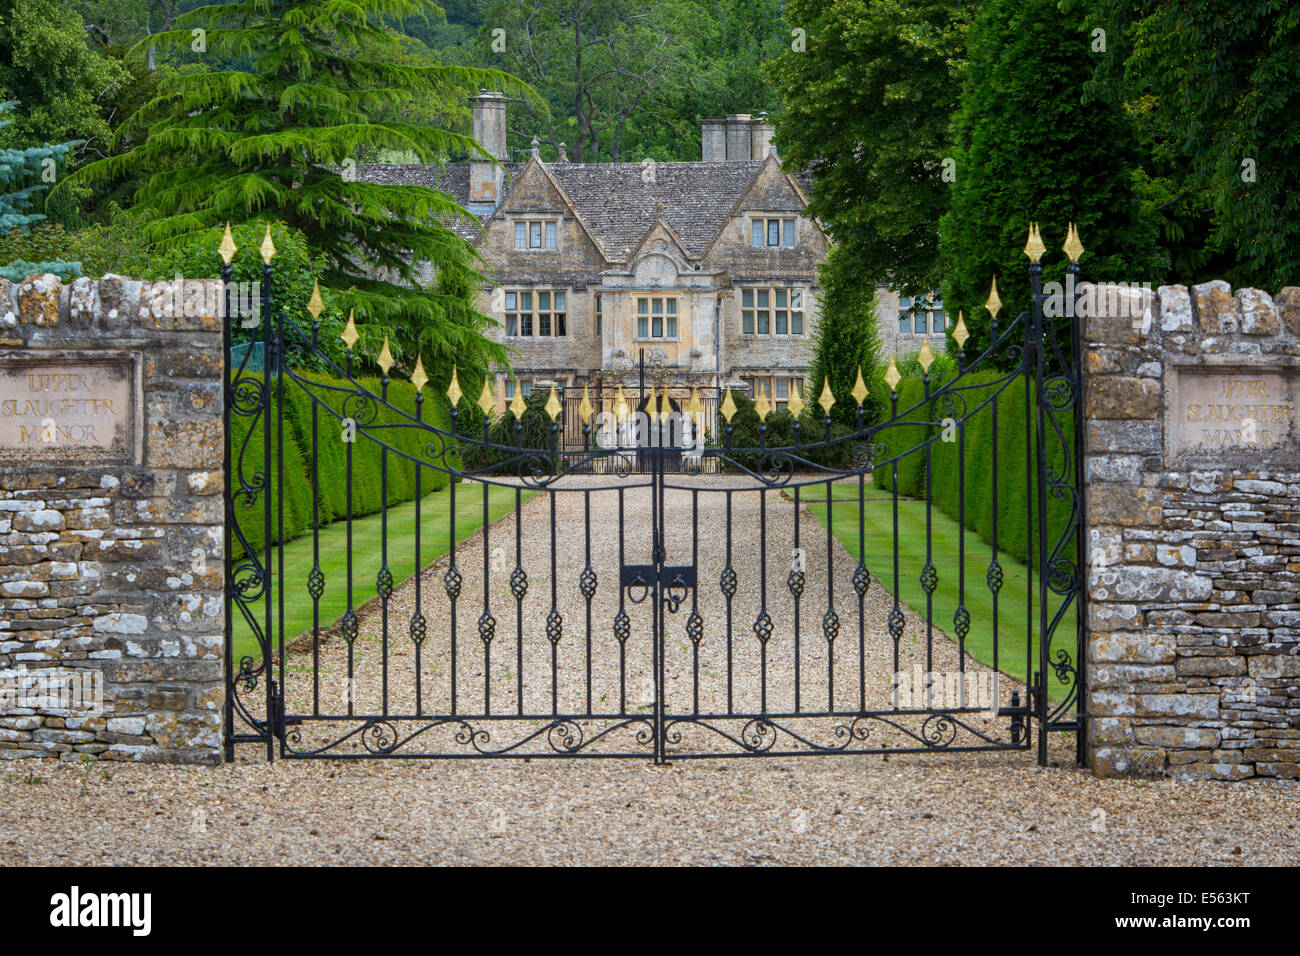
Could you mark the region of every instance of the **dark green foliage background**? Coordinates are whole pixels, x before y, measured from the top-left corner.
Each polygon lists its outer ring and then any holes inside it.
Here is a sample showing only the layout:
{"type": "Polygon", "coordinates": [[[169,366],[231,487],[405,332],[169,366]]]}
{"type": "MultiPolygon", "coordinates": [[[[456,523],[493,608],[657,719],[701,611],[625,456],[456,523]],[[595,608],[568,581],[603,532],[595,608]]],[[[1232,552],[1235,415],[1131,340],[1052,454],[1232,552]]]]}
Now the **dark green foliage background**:
{"type": "MultiPolygon", "coordinates": [[[[960,520],[962,485],[958,479],[961,443],[941,441],[943,427],[937,423],[942,417],[938,404],[933,414],[925,404],[909,414],[907,410],[924,401],[924,386],[918,378],[907,378],[899,384],[899,421],[918,423],[883,426],[873,439],[886,449],[876,460],[902,455],[898,463],[898,489],[901,496],[926,498],[925,440],[931,439],[931,493],[934,506],[955,520],[960,520]]],[[[998,549],[1021,563],[1026,561],[1031,533],[1036,535],[1037,521],[1028,515],[1030,476],[1026,471],[1026,433],[1036,442],[1036,414],[1032,403],[1026,412],[1026,394],[1022,378],[1011,382],[997,394],[997,491],[998,549]]],[[[963,392],[969,418],[954,417],[963,422],[965,443],[965,525],[993,545],[994,490],[992,465],[994,439],[992,402],[977,410],[996,390],[994,383],[1006,374],[994,371],[975,371],[961,378],[962,386],[976,386],[963,392]]],[[[1065,445],[1048,424],[1046,448],[1049,465],[1059,473],[1064,467],[1065,449],[1073,447],[1074,425],[1071,412],[1057,413],[1065,445]]],[[[1069,504],[1049,495],[1047,501],[1049,544],[1070,522],[1069,504]]],[[[887,490],[893,489],[892,465],[875,470],[875,486],[887,490]]],[[[944,383],[936,382],[933,387],[936,393],[944,383]]]]}
{"type": "MultiPolygon", "coordinates": [[[[341,417],[346,393],[327,388],[307,388],[286,378],[283,383],[273,382],[271,400],[275,409],[283,387],[283,458],[277,454],[278,431],[274,409],[271,429],[272,469],[267,486],[271,489],[272,522],[278,527],[277,461],[284,462],[284,542],[312,531],[312,406],[317,406],[318,436],[316,466],[319,490],[319,521],[321,526],[346,517],[348,509],[346,451],[339,417],[314,402],[313,393],[341,417]]],[[[372,429],[358,427],[353,447],[352,514],[356,518],[379,511],[383,503],[381,472],[382,449],[379,442],[426,462],[435,460],[425,449],[441,440],[434,432],[418,428],[372,429]]],[[[262,470],[264,433],[261,415],[255,419],[231,414],[231,437],[234,456],[248,442],[243,459],[243,473],[246,480],[262,470]]],[[[251,505],[235,490],[235,513],[249,547],[256,553],[266,546],[263,522],[264,497],[258,493],[251,505]]],[[[391,451],[388,456],[387,504],[391,505],[413,500],[416,468],[414,463],[391,451]]],[[[451,423],[445,399],[425,389],[423,421],[445,431],[451,423]]],[[[415,388],[407,381],[390,382],[387,401],[406,415],[415,416],[415,388]]],[[[433,467],[421,468],[421,495],[448,487],[450,475],[433,467]]],[[[302,371],[299,376],[311,382],[350,389],[346,380],[302,371]]],[[[374,425],[408,421],[402,415],[380,406],[374,425]]],[[[362,376],[356,384],[376,396],[381,393],[380,379],[362,376]]],[[[236,539],[230,542],[230,554],[237,559],[244,554],[243,544],[236,539]]],[[[240,378],[260,382],[263,376],[246,374],[240,378]]],[[[232,467],[231,483],[238,487],[237,473],[232,467]]],[[[355,416],[360,414],[354,402],[348,408],[355,416]]]]}

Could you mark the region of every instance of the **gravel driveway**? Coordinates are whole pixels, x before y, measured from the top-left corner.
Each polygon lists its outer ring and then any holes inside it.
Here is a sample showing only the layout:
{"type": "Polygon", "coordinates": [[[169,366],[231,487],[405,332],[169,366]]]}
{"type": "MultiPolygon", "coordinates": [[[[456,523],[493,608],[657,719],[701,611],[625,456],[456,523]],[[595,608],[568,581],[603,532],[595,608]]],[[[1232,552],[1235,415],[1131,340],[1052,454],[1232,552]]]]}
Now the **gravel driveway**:
{"type": "MultiPolygon", "coordinates": [[[[217,768],[36,762],[0,769],[0,865],[117,863],[326,864],[520,863],[933,864],[1293,864],[1300,849],[1300,783],[1283,781],[1230,784],[1096,779],[1074,768],[1071,740],[1053,740],[1055,767],[1039,769],[1028,752],[678,760],[657,768],[645,757],[621,760],[426,761],[422,760],[262,762],[250,747],[233,764],[217,768]]],[[[800,664],[801,708],[856,707],[860,692],[872,703],[886,702],[894,650],[883,625],[893,601],[874,581],[863,604],[864,657],[858,658],[858,608],[850,577],[856,562],[804,512],[800,518],[808,578],[799,618],[804,637],[797,659],[793,647],[794,602],[785,585],[796,512],[791,501],[767,495],[769,586],[766,605],[775,625],[767,669],[768,708],[793,708],[794,661],[800,664]],[[842,630],[832,649],[821,636],[829,577],[842,630]]],[[[565,622],[552,672],[549,641],[525,641],[522,676],[524,709],[546,715],[554,698],[561,712],[583,713],[587,705],[586,650],[592,648],[592,708],[615,711],[626,692],[628,713],[645,713],[649,692],[647,607],[633,608],[623,677],[611,626],[619,602],[609,574],[618,557],[617,497],[591,493],[592,519],[587,522],[581,492],[558,499],[556,605],[565,622]],[[590,644],[578,582],[588,543],[603,578],[594,601],[590,644]]],[[[689,601],[671,619],[667,652],[668,698],[677,712],[691,713],[697,689],[701,712],[725,713],[728,688],[736,710],[761,706],[763,664],[751,626],[762,602],[754,585],[761,553],[759,496],[737,490],[732,496],[732,563],[742,583],[735,596],[732,682],[726,682],[726,607],[715,584],[726,563],[725,482],[667,493],[675,517],[668,544],[670,562],[687,563],[694,542],[701,570],[698,610],[704,623],[698,689],[692,643],[685,632],[689,601]],[[694,494],[706,499],[694,530],[689,515],[694,494]]],[[[487,542],[490,604],[497,619],[487,682],[477,624],[482,608],[483,538],[462,544],[457,561],[463,570],[457,686],[461,707],[518,710],[521,677],[509,570],[514,566],[515,523],[511,517],[490,528],[487,542]]],[[[449,606],[443,588],[444,562],[424,575],[421,603],[430,634],[421,652],[421,693],[426,711],[445,705],[450,686],[449,606]]],[[[549,495],[526,504],[521,545],[530,580],[523,621],[526,634],[544,634],[551,603],[549,495]]],[[[415,654],[404,637],[415,600],[414,582],[396,592],[389,607],[388,704],[391,713],[414,712],[415,654]]],[[[358,712],[382,706],[383,658],[379,608],[364,612],[352,658],[358,712]]],[[[908,613],[900,665],[930,662],[934,671],[957,667],[956,647],[940,634],[927,649],[923,622],[908,613]]],[[[348,673],[346,646],[336,638],[321,646],[322,713],[340,705],[340,686],[348,673]]],[[[290,710],[311,710],[311,648],[288,657],[290,710]]],[[[648,546],[648,521],[635,515],[630,491],[624,513],[628,562],[648,546]]],[[[683,734],[683,744],[703,753],[721,737],[683,734]]]]}

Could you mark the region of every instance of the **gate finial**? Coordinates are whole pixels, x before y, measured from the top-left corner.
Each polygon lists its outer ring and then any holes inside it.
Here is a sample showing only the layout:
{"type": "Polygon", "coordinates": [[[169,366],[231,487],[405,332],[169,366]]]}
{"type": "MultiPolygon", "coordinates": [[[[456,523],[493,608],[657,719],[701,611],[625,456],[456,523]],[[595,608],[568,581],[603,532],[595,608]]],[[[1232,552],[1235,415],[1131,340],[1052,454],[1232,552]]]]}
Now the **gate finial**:
{"type": "Polygon", "coordinates": [[[918,361],[922,368],[923,372],[928,375],[929,370],[934,361],[934,356],[928,344],[928,337],[923,340],[923,344],[918,356],[918,361]]]}
{"type": "Polygon", "coordinates": [[[343,331],[340,336],[345,343],[349,351],[353,350],[356,342],[359,338],[359,334],[355,326],[353,310],[350,310],[348,321],[343,331]]]}
{"type": "Polygon", "coordinates": [[[1002,302],[998,294],[996,283],[996,276],[994,276],[991,283],[991,288],[989,296],[985,306],[995,320],[1002,306],[1002,302]]]}
{"type": "Polygon", "coordinates": [[[463,395],[463,393],[458,381],[457,367],[453,363],[453,372],[446,393],[453,409],[457,407],[463,395]]]}
{"type": "Polygon", "coordinates": [[[418,393],[422,392],[423,387],[427,384],[428,378],[425,372],[422,362],[422,357],[417,353],[417,362],[411,377],[411,381],[415,386],[418,393]]]}
{"type": "Polygon", "coordinates": [[[1023,251],[1034,263],[1038,263],[1046,249],[1039,231],[1038,224],[1035,222],[1030,225],[1028,240],[1023,251]]]}
{"type": "Polygon", "coordinates": [[[860,409],[869,393],[864,381],[862,373],[861,365],[858,366],[856,381],[851,393],[860,409]]]}
{"type": "Polygon", "coordinates": [[[1084,250],[1078,233],[1076,223],[1070,222],[1068,230],[1067,239],[1062,248],[1071,263],[1077,263],[1084,250]]]}
{"type": "Polygon", "coordinates": [[[761,422],[765,422],[766,418],[771,411],[771,407],[766,394],[765,388],[760,386],[758,398],[755,403],[755,410],[759,417],[761,422]]]}
{"type": "Polygon", "coordinates": [[[558,398],[557,387],[552,385],[548,399],[544,407],[553,422],[556,421],[563,408],[558,398]]]}
{"type": "Polygon", "coordinates": [[[965,325],[963,315],[961,310],[959,310],[958,320],[952,334],[953,339],[957,343],[959,351],[964,351],[964,346],[969,337],[969,333],[965,325]]]}
{"type": "Polygon", "coordinates": [[[226,265],[230,265],[237,250],[233,240],[230,223],[227,220],[223,237],[218,249],[220,255],[226,265]]]}
{"type": "Polygon", "coordinates": [[[895,357],[891,356],[890,363],[884,377],[886,383],[892,392],[896,392],[902,377],[896,366],[895,357]]]}
{"type": "Polygon", "coordinates": [[[787,403],[787,411],[797,420],[805,406],[805,404],[798,391],[797,380],[791,379],[791,393],[787,403]]]}
{"type": "Polygon", "coordinates": [[[387,334],[384,339],[380,354],[377,359],[377,363],[386,377],[394,363],[394,361],[389,345],[387,334]]]}
{"type": "Polygon", "coordinates": [[[260,249],[261,256],[265,264],[269,266],[277,251],[275,247],[272,239],[270,223],[268,222],[266,226],[266,232],[262,243],[260,249]]]}
{"type": "Polygon", "coordinates": [[[482,391],[478,401],[478,405],[486,415],[490,415],[495,406],[495,398],[489,384],[489,378],[485,375],[482,391]]]}
{"type": "Polygon", "coordinates": [[[836,402],[836,400],[829,386],[829,379],[828,377],[823,380],[823,389],[818,402],[823,409],[825,414],[829,416],[831,409],[836,402]]]}
{"type": "Polygon", "coordinates": [[[517,422],[521,420],[524,413],[527,409],[527,405],[522,396],[522,390],[516,378],[515,383],[515,393],[514,398],[510,404],[509,409],[514,416],[517,422]]]}
{"type": "Polygon", "coordinates": [[[324,309],[324,304],[320,292],[318,282],[314,281],[312,294],[307,305],[307,309],[315,321],[324,309]]]}
{"type": "Polygon", "coordinates": [[[727,388],[725,392],[724,398],[720,406],[719,410],[728,424],[730,424],[737,410],[732,394],[731,389],[727,388]]]}
{"type": "Polygon", "coordinates": [[[589,398],[589,386],[584,383],[583,397],[578,409],[581,420],[585,424],[589,424],[594,410],[589,398]]]}

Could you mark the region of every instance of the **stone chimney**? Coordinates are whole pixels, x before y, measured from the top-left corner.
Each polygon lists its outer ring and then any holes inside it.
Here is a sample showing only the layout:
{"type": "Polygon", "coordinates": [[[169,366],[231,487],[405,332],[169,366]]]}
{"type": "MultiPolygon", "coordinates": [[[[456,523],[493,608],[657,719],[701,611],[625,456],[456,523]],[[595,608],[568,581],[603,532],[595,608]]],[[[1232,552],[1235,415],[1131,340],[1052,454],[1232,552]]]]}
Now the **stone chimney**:
{"type": "Polygon", "coordinates": [[[726,121],[722,118],[706,118],[701,121],[702,137],[702,161],[708,163],[720,163],[726,161],[726,121]]]}
{"type": "Polygon", "coordinates": [[[756,160],[765,160],[769,153],[775,151],[772,141],[775,131],[775,126],[759,121],[755,121],[751,127],[751,159],[756,160]]]}
{"type": "Polygon", "coordinates": [[[740,162],[765,159],[769,153],[775,151],[772,145],[775,128],[764,121],[763,116],[756,118],[750,114],[731,114],[725,117],[705,118],[701,120],[702,146],[702,162],[740,162]]]}
{"type": "Polygon", "coordinates": [[[726,133],[727,161],[731,162],[746,161],[751,160],[752,138],[751,130],[752,120],[751,114],[731,114],[726,117],[726,133]]]}
{"type": "MultiPolygon", "coordinates": [[[[479,95],[473,98],[473,137],[491,156],[502,162],[507,158],[506,135],[506,97],[500,92],[480,91],[479,95]]],[[[475,158],[470,162],[470,186],[469,201],[471,205],[480,204],[496,205],[499,201],[503,171],[486,160],[475,158]]]]}

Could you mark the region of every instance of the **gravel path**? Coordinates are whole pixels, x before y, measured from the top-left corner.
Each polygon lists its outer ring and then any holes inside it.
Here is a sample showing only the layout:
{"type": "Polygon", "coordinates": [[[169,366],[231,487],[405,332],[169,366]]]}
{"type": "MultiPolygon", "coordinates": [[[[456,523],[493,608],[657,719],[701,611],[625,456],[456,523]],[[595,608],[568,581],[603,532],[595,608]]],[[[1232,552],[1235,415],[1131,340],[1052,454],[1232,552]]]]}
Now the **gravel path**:
{"type": "Polygon", "coordinates": [[[425,761],[257,763],[249,760],[218,768],[78,765],[31,761],[0,774],[0,865],[45,864],[602,864],[1059,864],[1150,865],[1154,864],[1293,865],[1300,851],[1299,788],[1292,782],[1230,784],[1099,780],[1074,769],[1039,770],[1025,754],[679,761],[658,769],[643,761],[425,761]]]}
{"type": "MultiPolygon", "coordinates": [[[[0,771],[0,865],[117,863],[326,864],[520,863],[933,864],[1293,864],[1300,849],[1300,784],[1285,781],[1232,784],[1098,780],[1072,767],[1071,741],[1058,738],[1052,768],[1041,770],[1027,752],[678,760],[658,768],[646,760],[425,761],[417,760],[262,762],[252,747],[221,768],[32,762],[0,771]]],[[[647,713],[650,645],[646,606],[630,607],[626,681],[621,683],[612,623],[618,604],[610,573],[617,560],[617,493],[591,492],[592,521],[585,521],[581,492],[557,500],[557,609],[564,617],[554,692],[561,714],[586,708],[586,647],[592,647],[592,709],[615,711],[625,689],[629,714],[647,713]],[[585,561],[589,530],[594,565],[600,572],[589,646],[578,576],[585,561]]],[[[832,542],[834,597],[842,628],[831,655],[822,636],[828,552],[824,533],[805,511],[799,519],[808,577],[801,614],[800,689],[803,708],[858,707],[857,599],[850,579],[856,560],[832,542]],[[834,696],[826,679],[833,660],[834,696]]],[[[726,562],[725,496],[726,482],[715,478],[696,489],[669,492],[667,504],[679,516],[668,543],[670,562],[690,563],[692,493],[700,495],[701,712],[726,713],[725,605],[716,584],[726,562]]],[[[759,497],[737,489],[732,497],[732,563],[740,580],[733,608],[733,707],[761,707],[762,663],[751,627],[760,605],[754,585],[761,555],[759,497]]],[[[526,505],[521,546],[530,580],[524,607],[524,704],[529,712],[551,712],[550,644],[543,639],[550,602],[550,499],[542,494],[526,505]]],[[[785,586],[796,513],[791,501],[768,494],[769,609],[775,625],[768,660],[768,709],[793,708],[793,601],[785,586]]],[[[514,563],[514,520],[490,528],[487,544],[491,605],[497,620],[489,671],[492,712],[517,710],[519,678],[516,620],[507,576],[514,563]]],[[[484,709],[484,663],[476,626],[482,605],[483,539],[461,545],[457,563],[463,569],[457,690],[461,710],[484,709]]],[[[441,564],[423,576],[421,602],[430,630],[420,658],[425,711],[443,707],[450,692],[449,617],[441,564]]],[[[873,705],[887,702],[893,650],[883,624],[893,601],[874,581],[863,605],[865,696],[873,705]]],[[[413,583],[395,593],[390,606],[389,710],[414,712],[415,654],[404,636],[416,596],[413,583]]],[[[363,615],[353,657],[358,712],[382,706],[381,617],[373,605],[363,615]]],[[[689,603],[672,616],[666,664],[668,698],[677,713],[694,709],[694,648],[685,635],[689,603]]],[[[322,710],[345,705],[346,647],[335,639],[321,646],[322,710]]],[[[311,710],[311,648],[288,657],[290,709],[311,710]]],[[[634,491],[626,492],[627,561],[648,550],[648,521],[635,517],[634,491]]],[[[925,624],[909,613],[900,666],[926,662],[925,624]]],[[[686,726],[679,747],[707,753],[722,737],[686,726]]],[[[932,670],[956,668],[956,647],[936,633],[932,670]]],[[[492,727],[495,746],[546,720],[492,727]]],[[[407,747],[466,748],[430,732],[407,747]]],[[[809,730],[810,739],[833,744],[832,721],[809,730]]],[[[326,737],[314,726],[302,729],[301,746],[326,737]]]]}

